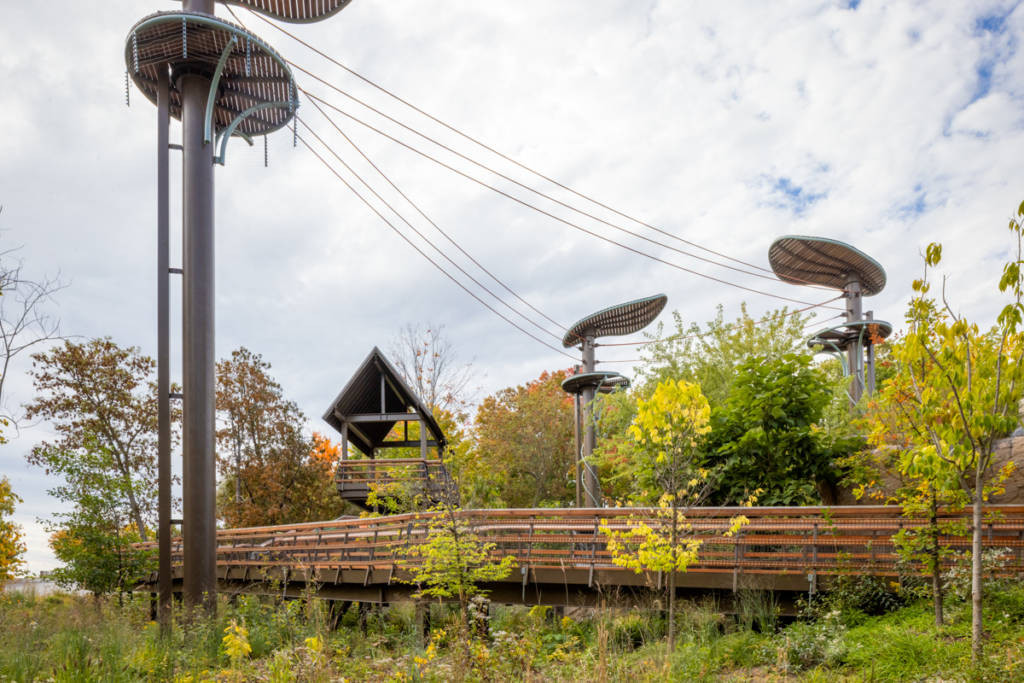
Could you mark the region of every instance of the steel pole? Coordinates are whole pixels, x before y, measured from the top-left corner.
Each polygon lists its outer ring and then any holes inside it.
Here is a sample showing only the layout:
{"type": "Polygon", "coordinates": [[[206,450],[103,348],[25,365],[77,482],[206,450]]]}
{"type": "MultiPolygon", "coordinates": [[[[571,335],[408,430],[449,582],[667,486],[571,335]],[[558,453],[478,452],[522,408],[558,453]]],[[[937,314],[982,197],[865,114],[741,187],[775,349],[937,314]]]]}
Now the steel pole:
{"type": "MultiPolygon", "coordinates": [[[[865,389],[869,396],[873,395],[876,387],[875,364],[875,353],[873,341],[869,334],[867,338],[866,355],[865,382],[865,389]]],[[[869,311],[865,313],[865,320],[873,320],[873,311],[869,311]]]]}
{"type": "MultiPolygon", "coordinates": [[[[851,378],[850,389],[851,407],[855,406],[859,401],[863,393],[864,385],[864,372],[863,349],[859,342],[853,342],[848,349],[848,359],[851,378]]],[[[862,320],[862,287],[856,276],[850,276],[847,282],[845,291],[846,309],[846,322],[858,322],[862,320]]]]}
{"type": "Polygon", "coordinates": [[[169,75],[166,69],[160,69],[158,74],[157,93],[158,128],[157,135],[157,301],[158,448],[158,620],[163,631],[168,632],[171,622],[172,586],[171,574],[170,539],[171,491],[170,416],[169,325],[169,75]]]}
{"type": "Polygon", "coordinates": [[[582,507],[583,496],[582,489],[581,447],[580,418],[580,394],[576,393],[573,396],[574,446],[575,493],[575,504],[577,508],[582,507]]]}
{"type": "MultiPolygon", "coordinates": [[[[584,490],[586,507],[595,508],[601,506],[599,483],[596,473],[590,461],[596,442],[596,428],[593,418],[593,403],[595,396],[595,386],[586,386],[582,393],[584,427],[583,450],[583,466],[584,490]]],[[[583,342],[583,369],[585,373],[590,373],[596,370],[594,337],[588,335],[583,342]]]]}
{"type": "MultiPolygon", "coordinates": [[[[183,493],[184,597],[190,607],[202,604],[211,609],[215,607],[216,585],[215,465],[214,236],[214,188],[213,145],[204,144],[205,108],[211,82],[210,75],[190,69],[185,63],[177,86],[182,95],[183,158],[183,262],[184,280],[183,303],[183,493]]],[[[214,14],[214,0],[184,0],[184,10],[214,14]]]]}

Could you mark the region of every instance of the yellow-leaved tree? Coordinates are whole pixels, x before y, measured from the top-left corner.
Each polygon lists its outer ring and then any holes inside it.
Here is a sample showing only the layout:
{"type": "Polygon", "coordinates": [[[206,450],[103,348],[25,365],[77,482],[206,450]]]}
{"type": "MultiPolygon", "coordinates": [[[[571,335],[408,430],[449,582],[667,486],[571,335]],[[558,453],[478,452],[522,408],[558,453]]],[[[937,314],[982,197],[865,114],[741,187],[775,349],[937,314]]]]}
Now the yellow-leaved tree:
{"type": "MultiPolygon", "coordinates": [[[[666,576],[668,619],[668,651],[674,650],[676,575],[697,560],[702,540],[696,536],[685,515],[686,511],[702,502],[710,492],[712,473],[704,465],[700,441],[710,430],[710,407],[699,386],[684,380],[666,380],[657,385],[649,399],[638,399],[637,412],[628,432],[633,441],[628,460],[629,473],[639,484],[640,493],[631,501],[636,504],[657,506],[649,515],[629,517],[624,528],[604,521],[600,529],[606,537],[614,563],[640,573],[644,571],[663,572],[666,576]]],[[[741,515],[732,519],[724,535],[733,536],[748,519],[741,515]]]]}
{"type": "Polygon", "coordinates": [[[14,514],[15,504],[22,501],[12,490],[9,479],[5,477],[0,477],[0,589],[7,580],[17,577],[23,564],[22,556],[25,550],[20,527],[9,519],[14,514]]]}

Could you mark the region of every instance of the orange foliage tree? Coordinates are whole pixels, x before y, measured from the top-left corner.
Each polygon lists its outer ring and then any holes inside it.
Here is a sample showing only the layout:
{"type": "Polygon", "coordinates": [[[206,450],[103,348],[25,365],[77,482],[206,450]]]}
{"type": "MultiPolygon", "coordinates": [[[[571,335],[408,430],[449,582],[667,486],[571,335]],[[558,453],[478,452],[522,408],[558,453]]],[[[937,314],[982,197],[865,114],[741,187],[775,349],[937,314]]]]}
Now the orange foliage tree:
{"type": "Polygon", "coordinates": [[[490,503],[517,507],[529,507],[570,504],[574,497],[573,424],[572,397],[561,389],[561,382],[569,375],[566,370],[551,372],[544,372],[537,378],[517,387],[508,387],[484,399],[480,405],[475,420],[474,459],[495,484],[496,497],[490,503]]]}
{"type": "Polygon", "coordinates": [[[338,516],[344,507],[333,482],[334,463],[338,449],[325,438],[316,434],[311,440],[303,434],[305,417],[294,402],[285,399],[280,385],[269,374],[270,366],[260,355],[240,347],[217,365],[218,468],[223,478],[217,499],[220,514],[229,527],[271,525],[328,519],[338,516]]]}

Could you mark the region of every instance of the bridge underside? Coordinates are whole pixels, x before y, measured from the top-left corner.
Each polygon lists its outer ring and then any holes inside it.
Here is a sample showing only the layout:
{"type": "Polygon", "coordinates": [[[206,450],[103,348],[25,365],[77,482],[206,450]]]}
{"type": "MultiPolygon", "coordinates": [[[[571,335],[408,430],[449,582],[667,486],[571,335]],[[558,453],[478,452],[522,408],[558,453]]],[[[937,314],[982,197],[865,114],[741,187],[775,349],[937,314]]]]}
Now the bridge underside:
{"type": "MultiPolygon", "coordinates": [[[[619,569],[588,570],[590,569],[546,569],[514,570],[509,580],[479,584],[493,603],[577,607],[621,607],[649,604],[664,597],[664,577],[651,573],[639,574],[619,569]]],[[[416,586],[402,581],[405,573],[389,569],[301,570],[231,568],[219,571],[218,590],[223,595],[258,595],[290,599],[315,598],[334,601],[385,604],[415,600],[416,586]]],[[[818,590],[826,590],[835,578],[830,576],[812,577],[801,574],[740,574],[695,571],[677,574],[677,596],[682,598],[705,599],[712,596],[724,613],[733,611],[736,592],[744,590],[769,590],[779,594],[778,603],[784,613],[792,613],[795,598],[812,590],[816,582],[818,590]]],[[[136,592],[156,591],[156,583],[136,586],[136,592]]],[[[175,594],[181,591],[181,572],[176,572],[173,583],[175,594]]]]}

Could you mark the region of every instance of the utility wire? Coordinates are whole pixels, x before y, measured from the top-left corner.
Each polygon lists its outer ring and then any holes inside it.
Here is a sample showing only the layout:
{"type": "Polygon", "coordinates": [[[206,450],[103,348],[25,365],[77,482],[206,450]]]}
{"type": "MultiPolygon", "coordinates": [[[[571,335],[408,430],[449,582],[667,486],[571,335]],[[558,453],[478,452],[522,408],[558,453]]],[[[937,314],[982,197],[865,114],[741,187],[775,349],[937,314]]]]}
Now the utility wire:
{"type": "Polygon", "coordinates": [[[374,88],[454,133],[520,168],[569,192],[626,219],[686,244],[723,258],[767,273],[772,272],[762,266],[742,260],[685,239],[618,210],[570,187],[522,163],[438,118],[325,53],[269,19],[250,10],[253,15],[320,56],[374,88]]]}
{"type": "MultiPolygon", "coordinates": [[[[692,333],[642,341],[605,343],[595,345],[599,347],[630,346],[643,346],[663,342],[702,338],[708,335],[710,331],[692,333]]],[[[767,316],[752,323],[756,327],[781,319],[799,314],[819,307],[825,308],[827,304],[842,299],[842,295],[818,304],[812,305],[786,312],[780,316],[767,316]]],[[[824,319],[829,320],[842,315],[842,314],[824,319]]]]}
{"type": "MultiPolygon", "coordinates": [[[[413,209],[442,235],[461,253],[516,299],[562,331],[566,329],[564,325],[560,324],[531,304],[495,275],[470,254],[453,238],[434,221],[383,172],[323,109],[317,101],[311,99],[311,103],[328,122],[377,172],[413,209]]],[[[502,300],[482,285],[476,283],[497,299],[502,300]]],[[[551,335],[549,331],[530,320],[532,324],[551,335]]],[[[559,335],[553,334],[557,339],[559,335]]],[[[513,308],[516,313],[521,314],[513,308]]]]}
{"type": "Polygon", "coordinates": [[[293,132],[297,139],[333,174],[391,229],[438,270],[449,279],[493,313],[527,336],[548,348],[576,361],[575,357],[549,344],[522,327],[498,311],[453,276],[427,254],[389,220],[364,196],[343,177],[321,154],[317,152],[303,136],[297,133],[293,126],[293,132]]]}
{"type": "MultiPolygon", "coordinates": [[[[700,272],[658,257],[599,234],[578,224],[556,215],[470,175],[424,152],[364,121],[304,89],[300,88],[301,92],[312,99],[402,146],[438,164],[459,175],[539,213],[591,236],[639,255],[687,273],[746,291],[802,305],[819,305],[809,301],[792,298],[753,288],[700,272]]],[[[831,307],[841,311],[838,307],[831,307]]]]}
{"type": "MultiPolygon", "coordinates": [[[[316,101],[312,100],[313,105],[320,114],[351,144],[355,151],[371,165],[388,183],[407,202],[448,241],[475,265],[503,288],[507,292],[528,308],[535,312],[558,329],[564,331],[565,327],[543,311],[524,299],[496,275],[485,267],[470,254],[454,239],[436,223],[388,177],[341,129],[338,125],[321,107],[316,101]]],[[[241,19],[231,8],[227,7],[232,17],[247,30],[241,19]]],[[[530,320],[529,323],[549,334],[551,333],[530,320]]],[[[255,12],[250,12],[264,20],[263,16],[255,12]]],[[[501,298],[487,291],[500,301],[501,298]]],[[[522,316],[515,308],[511,309],[522,316]]],[[[487,289],[477,283],[480,288],[487,289]]]]}
{"type": "MultiPolygon", "coordinates": [[[[754,272],[726,264],[680,249],[633,231],[569,204],[519,181],[476,160],[417,130],[380,110],[294,62],[285,59],[288,64],[329,88],[421,138],[478,167],[528,191],[574,212],[619,231],[636,238],[689,257],[743,274],[778,282],[778,278],[773,274],[754,272]]],[[[350,115],[318,97],[324,104],[350,117],[350,115]]],[[[814,283],[809,283],[813,288],[830,289],[814,283]]],[[[308,91],[302,90],[308,97],[317,97],[308,91]]]]}
{"type": "Polygon", "coordinates": [[[461,273],[511,311],[546,334],[560,341],[560,336],[547,330],[511,306],[470,274],[446,254],[421,232],[384,198],[347,163],[338,154],[333,148],[302,119],[296,115],[296,119],[305,125],[316,140],[368,190],[418,236],[461,273]]]}

